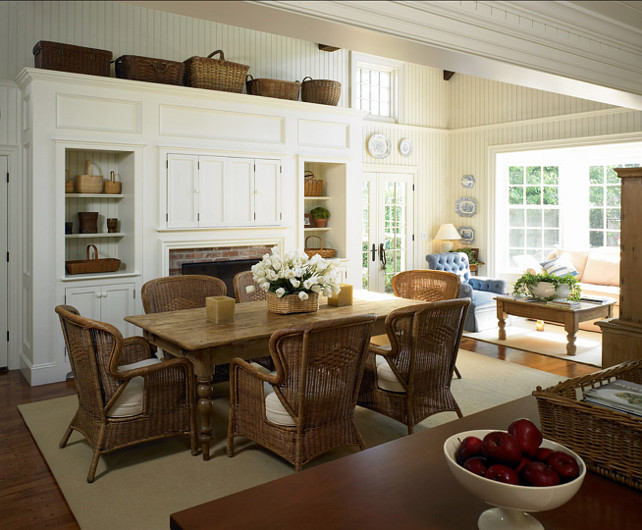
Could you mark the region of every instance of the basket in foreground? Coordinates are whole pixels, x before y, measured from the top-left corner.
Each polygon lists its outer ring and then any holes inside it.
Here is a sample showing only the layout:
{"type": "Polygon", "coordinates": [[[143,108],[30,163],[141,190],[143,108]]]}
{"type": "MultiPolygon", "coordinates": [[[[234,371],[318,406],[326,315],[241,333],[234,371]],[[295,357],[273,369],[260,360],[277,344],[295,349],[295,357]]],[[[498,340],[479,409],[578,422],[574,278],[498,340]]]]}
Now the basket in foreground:
{"type": "Polygon", "coordinates": [[[268,311],[278,314],[287,314],[307,312],[314,312],[318,310],[319,306],[319,301],[318,294],[314,293],[309,293],[307,300],[301,300],[297,294],[290,294],[279,298],[274,292],[268,292],[266,296],[268,311]]]}
{"type": "Polygon", "coordinates": [[[583,391],[602,386],[616,379],[622,379],[642,384],[642,361],[629,361],[600,371],[593,374],[564,381],[555,386],[543,390],[539,387],[533,393],[537,400],[543,435],[569,447],[583,458],[589,470],[638,490],[642,490],[642,418],[623,413],[582,401],[583,391]]]}
{"type": "Polygon", "coordinates": [[[300,83],[278,80],[262,78],[254,79],[251,75],[247,75],[246,85],[248,94],[290,100],[298,100],[300,89],[300,83]]]}
{"type": "Polygon", "coordinates": [[[240,93],[242,92],[249,66],[224,60],[224,54],[222,50],[217,50],[209,54],[207,58],[194,56],[184,61],[185,68],[184,79],[184,85],[192,87],[240,93]],[[220,59],[211,58],[216,54],[220,54],[220,59]]]}

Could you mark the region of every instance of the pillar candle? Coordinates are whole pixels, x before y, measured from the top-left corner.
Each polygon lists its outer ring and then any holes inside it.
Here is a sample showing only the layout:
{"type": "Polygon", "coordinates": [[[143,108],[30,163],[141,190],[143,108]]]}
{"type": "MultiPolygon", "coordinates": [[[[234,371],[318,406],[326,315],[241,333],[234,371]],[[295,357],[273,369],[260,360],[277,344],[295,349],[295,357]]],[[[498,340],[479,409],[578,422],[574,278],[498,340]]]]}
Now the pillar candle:
{"type": "Polygon", "coordinates": [[[207,320],[217,324],[221,324],[234,321],[235,299],[225,296],[213,296],[206,298],[206,316],[207,320]]]}
{"type": "Polygon", "coordinates": [[[341,307],[341,306],[352,305],[353,301],[353,285],[349,284],[344,284],[340,284],[341,289],[339,293],[328,298],[328,303],[329,305],[341,307]]]}

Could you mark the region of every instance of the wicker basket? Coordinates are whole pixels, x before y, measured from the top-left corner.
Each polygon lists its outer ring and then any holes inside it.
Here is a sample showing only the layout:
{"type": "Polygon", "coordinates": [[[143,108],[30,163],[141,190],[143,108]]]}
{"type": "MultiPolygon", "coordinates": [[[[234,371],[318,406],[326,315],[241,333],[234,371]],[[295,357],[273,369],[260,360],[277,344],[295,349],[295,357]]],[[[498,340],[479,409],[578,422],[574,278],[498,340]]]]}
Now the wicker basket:
{"type": "Polygon", "coordinates": [[[305,246],[304,251],[310,258],[317,254],[318,254],[323,258],[333,258],[336,253],[336,249],[327,248],[323,249],[323,242],[322,238],[316,235],[311,235],[305,238],[305,246]],[[320,243],[320,248],[308,248],[308,240],[311,238],[315,238],[319,239],[320,243]]]}
{"type": "Polygon", "coordinates": [[[299,100],[300,85],[299,81],[293,82],[262,78],[254,79],[251,75],[247,75],[246,80],[247,94],[291,100],[299,100]]]}
{"type": "Polygon", "coordinates": [[[164,84],[181,85],[183,80],[185,65],[181,62],[158,59],[132,55],[124,55],[115,60],[115,69],[116,77],[120,78],[164,84]]]}
{"type": "Polygon", "coordinates": [[[112,51],[91,48],[56,42],[46,41],[40,41],[33,47],[34,63],[36,68],[46,69],[110,77],[110,66],[112,55],[112,51]]]}
{"type": "Polygon", "coordinates": [[[266,296],[268,311],[279,314],[287,314],[307,312],[314,312],[318,310],[319,306],[319,301],[318,294],[314,293],[309,293],[307,300],[301,300],[297,294],[286,295],[280,298],[274,292],[268,292],[266,296]]]}
{"type": "Polygon", "coordinates": [[[222,50],[217,50],[209,54],[207,58],[195,56],[184,61],[185,68],[184,83],[186,86],[224,91],[242,93],[249,66],[224,60],[224,54],[222,50]],[[213,59],[212,56],[220,53],[220,59],[213,59]]]}
{"type": "Polygon", "coordinates": [[[114,272],[118,270],[122,261],[115,258],[105,258],[99,259],[97,249],[95,245],[89,244],[86,251],[87,259],[83,260],[66,261],[65,266],[67,274],[80,274],[95,273],[114,272]],[[90,250],[92,247],[94,251],[94,258],[90,260],[90,250]]]}
{"type": "Polygon", "coordinates": [[[65,184],[65,193],[73,193],[74,191],[74,181],[70,179],[69,172],[67,169],[65,172],[66,177],[65,184]]]}
{"type": "Polygon", "coordinates": [[[76,176],[76,191],[79,193],[103,193],[104,178],[100,175],[93,175],[93,171],[91,161],[87,160],[85,163],[85,174],[76,176]]]}
{"type": "Polygon", "coordinates": [[[319,79],[315,80],[308,76],[304,78],[301,84],[301,101],[335,106],[338,104],[341,92],[341,83],[336,81],[319,79]]]}
{"type": "Polygon", "coordinates": [[[638,490],[642,490],[642,419],[634,416],[582,401],[583,391],[604,385],[617,378],[642,384],[642,361],[629,361],[600,371],[593,374],[564,381],[555,386],[542,390],[540,386],[533,393],[537,400],[542,429],[544,436],[565,445],[577,453],[584,459],[589,470],[638,490]]]}
{"type": "Polygon", "coordinates": [[[122,187],[122,183],[115,180],[115,172],[112,170],[110,173],[110,180],[105,180],[104,185],[104,192],[107,194],[120,194],[122,187]]]}
{"type": "Polygon", "coordinates": [[[322,196],[322,189],[323,181],[315,178],[314,174],[310,171],[306,171],[304,175],[304,196],[322,196]]]}

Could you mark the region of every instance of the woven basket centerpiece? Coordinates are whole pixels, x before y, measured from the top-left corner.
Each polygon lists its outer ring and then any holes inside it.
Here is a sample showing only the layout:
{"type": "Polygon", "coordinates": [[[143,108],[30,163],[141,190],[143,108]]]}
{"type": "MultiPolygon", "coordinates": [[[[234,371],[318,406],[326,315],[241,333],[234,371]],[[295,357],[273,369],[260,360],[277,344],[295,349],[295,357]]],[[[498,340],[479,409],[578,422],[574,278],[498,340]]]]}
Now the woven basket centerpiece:
{"type": "Polygon", "coordinates": [[[341,93],[341,83],[337,81],[321,79],[315,80],[308,76],[304,78],[301,84],[301,101],[335,106],[338,104],[341,93]]]}
{"type": "Polygon", "coordinates": [[[185,69],[184,82],[185,86],[240,93],[242,92],[249,66],[237,63],[226,61],[222,50],[217,50],[209,54],[207,58],[194,56],[184,61],[185,69]],[[213,56],[219,54],[221,59],[214,59],[213,56]]]}
{"type": "Polygon", "coordinates": [[[318,294],[314,293],[309,293],[307,300],[301,300],[297,294],[291,294],[280,297],[275,293],[269,291],[266,296],[268,311],[278,314],[287,314],[309,312],[314,312],[318,310],[319,306],[319,301],[318,294]]]}

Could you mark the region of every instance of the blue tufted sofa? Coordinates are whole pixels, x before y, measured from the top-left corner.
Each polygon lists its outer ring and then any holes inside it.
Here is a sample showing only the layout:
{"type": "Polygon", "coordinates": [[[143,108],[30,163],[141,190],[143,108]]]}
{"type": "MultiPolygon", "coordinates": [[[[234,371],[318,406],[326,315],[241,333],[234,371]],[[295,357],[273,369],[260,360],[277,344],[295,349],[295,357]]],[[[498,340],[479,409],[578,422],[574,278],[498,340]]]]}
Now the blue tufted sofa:
{"type": "Polygon", "coordinates": [[[472,300],[468,310],[463,330],[470,332],[483,331],[497,326],[496,303],[494,297],[498,294],[506,294],[509,283],[505,280],[472,277],[470,273],[468,257],[465,253],[457,252],[427,254],[426,258],[428,269],[445,271],[457,274],[461,279],[459,298],[468,297],[472,300]]]}

